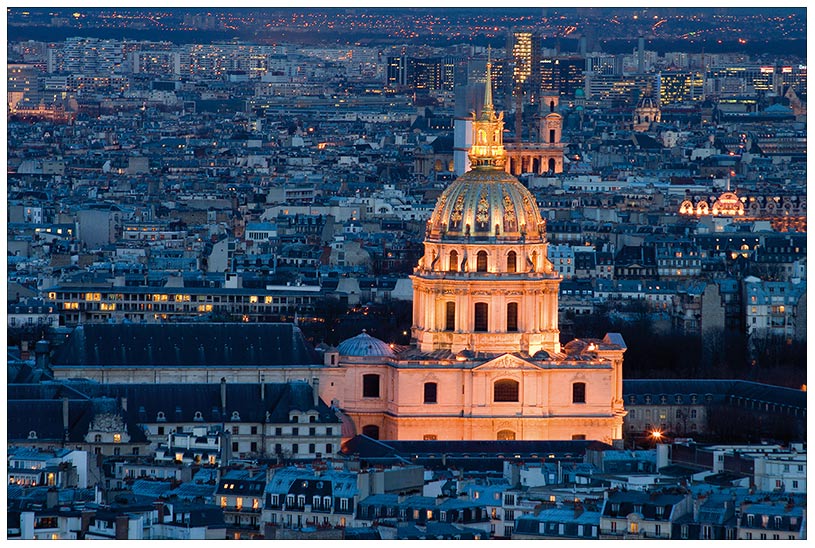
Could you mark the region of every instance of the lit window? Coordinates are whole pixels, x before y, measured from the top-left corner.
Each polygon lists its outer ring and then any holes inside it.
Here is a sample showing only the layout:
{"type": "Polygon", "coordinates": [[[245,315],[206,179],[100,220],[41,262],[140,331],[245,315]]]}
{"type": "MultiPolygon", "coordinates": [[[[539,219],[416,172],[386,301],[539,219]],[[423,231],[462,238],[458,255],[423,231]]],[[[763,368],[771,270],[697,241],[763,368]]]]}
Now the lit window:
{"type": "Polygon", "coordinates": [[[121,434],[117,433],[113,435],[113,439],[114,443],[121,443],[121,434]]]}

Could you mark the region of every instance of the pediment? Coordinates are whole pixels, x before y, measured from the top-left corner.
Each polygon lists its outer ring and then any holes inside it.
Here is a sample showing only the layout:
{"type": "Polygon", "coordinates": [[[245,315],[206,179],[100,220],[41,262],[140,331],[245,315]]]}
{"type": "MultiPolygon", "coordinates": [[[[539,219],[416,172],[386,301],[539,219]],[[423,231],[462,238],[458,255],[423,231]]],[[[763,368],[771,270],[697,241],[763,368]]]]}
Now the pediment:
{"type": "Polygon", "coordinates": [[[534,364],[521,358],[509,354],[505,354],[482,364],[474,368],[474,370],[540,370],[541,368],[534,364]]]}

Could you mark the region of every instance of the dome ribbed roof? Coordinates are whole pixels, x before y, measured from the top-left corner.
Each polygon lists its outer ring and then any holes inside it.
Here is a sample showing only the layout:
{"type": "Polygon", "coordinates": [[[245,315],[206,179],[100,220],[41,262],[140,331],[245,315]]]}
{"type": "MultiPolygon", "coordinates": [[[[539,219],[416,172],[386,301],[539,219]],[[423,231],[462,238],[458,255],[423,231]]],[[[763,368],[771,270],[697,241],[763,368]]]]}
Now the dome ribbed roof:
{"type": "Polygon", "coordinates": [[[645,95],[647,96],[642,97],[638,103],[637,109],[658,109],[659,106],[655,99],[649,95],[645,95]]]}
{"type": "Polygon", "coordinates": [[[383,341],[369,335],[364,330],[361,334],[341,342],[338,346],[338,351],[341,356],[394,356],[395,354],[388,344],[383,341]]]}
{"type": "Polygon", "coordinates": [[[513,176],[500,169],[478,168],[465,173],[453,182],[440,196],[430,220],[428,235],[430,239],[443,239],[473,237],[498,237],[510,239],[525,236],[528,242],[543,239],[545,232],[544,222],[534,196],[513,176]]]}

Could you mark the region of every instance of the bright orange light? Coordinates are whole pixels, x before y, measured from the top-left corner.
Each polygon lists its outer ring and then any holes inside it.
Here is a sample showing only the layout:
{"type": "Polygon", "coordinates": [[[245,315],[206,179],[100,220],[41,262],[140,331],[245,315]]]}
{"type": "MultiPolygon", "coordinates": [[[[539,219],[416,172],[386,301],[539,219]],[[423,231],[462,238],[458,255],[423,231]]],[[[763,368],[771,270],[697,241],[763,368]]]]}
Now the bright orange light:
{"type": "Polygon", "coordinates": [[[657,441],[661,439],[663,436],[663,435],[660,431],[656,430],[651,432],[651,436],[657,441]]]}

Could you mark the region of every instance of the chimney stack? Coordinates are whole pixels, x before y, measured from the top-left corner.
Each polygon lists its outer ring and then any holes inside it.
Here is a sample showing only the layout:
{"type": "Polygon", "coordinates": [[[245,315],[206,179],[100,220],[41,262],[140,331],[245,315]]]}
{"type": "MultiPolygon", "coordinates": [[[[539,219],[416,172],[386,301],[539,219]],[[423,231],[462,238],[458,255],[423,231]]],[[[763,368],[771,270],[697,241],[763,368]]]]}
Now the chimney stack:
{"type": "Polygon", "coordinates": [[[221,403],[222,413],[225,417],[226,409],[226,380],[223,376],[220,381],[221,393],[221,403]]]}
{"type": "Polygon", "coordinates": [[[39,340],[35,346],[35,365],[37,370],[44,371],[48,369],[49,363],[50,346],[47,340],[39,340]]]}
{"type": "Polygon", "coordinates": [[[318,408],[319,402],[319,377],[312,377],[313,400],[314,409],[318,408]]]}
{"type": "Polygon", "coordinates": [[[66,439],[68,435],[69,425],[69,401],[67,397],[63,397],[63,408],[62,412],[63,416],[63,427],[65,434],[66,439]]]}
{"type": "Polygon", "coordinates": [[[59,506],[59,490],[55,487],[50,487],[46,493],[46,508],[51,509],[55,508],[59,506]]]}

